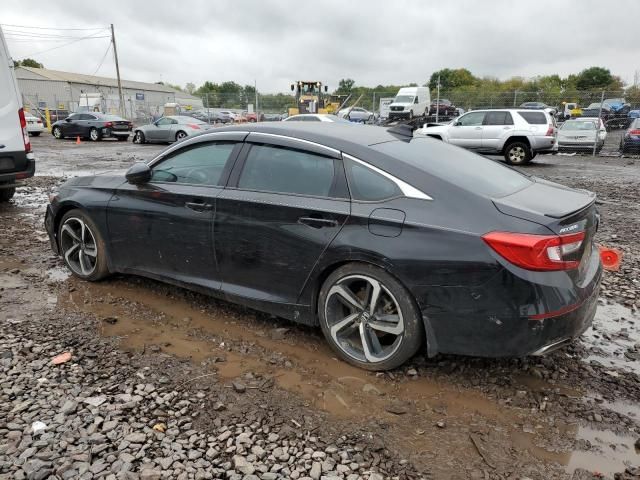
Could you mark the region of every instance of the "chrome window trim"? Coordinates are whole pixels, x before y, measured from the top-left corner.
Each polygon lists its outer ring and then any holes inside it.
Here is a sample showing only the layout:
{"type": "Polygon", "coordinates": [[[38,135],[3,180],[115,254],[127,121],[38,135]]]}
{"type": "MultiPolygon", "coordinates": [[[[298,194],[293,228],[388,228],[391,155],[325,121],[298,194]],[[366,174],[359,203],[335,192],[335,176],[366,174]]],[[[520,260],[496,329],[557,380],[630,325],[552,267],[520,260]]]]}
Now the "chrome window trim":
{"type": "Polygon", "coordinates": [[[343,153],[343,157],[347,158],[377,173],[394,182],[402,192],[405,197],[432,201],[434,199],[425,193],[402,180],[401,180],[385,171],[378,168],[368,163],[350,155],[343,153]]]}
{"type": "Polygon", "coordinates": [[[172,153],[176,150],[187,146],[193,144],[201,143],[205,140],[215,141],[216,137],[222,136],[229,133],[239,133],[248,135],[250,133],[246,131],[225,131],[223,132],[210,132],[188,138],[180,142],[176,142],[170,147],[163,151],[156,157],[150,160],[147,164],[150,168],[162,160],[168,155],[172,153]]]}
{"type": "MultiPolygon", "coordinates": [[[[298,142],[307,145],[311,145],[320,148],[337,155],[340,155],[340,151],[331,147],[311,141],[290,136],[270,133],[253,131],[249,134],[262,135],[269,137],[272,137],[284,139],[289,141],[298,142]]],[[[250,135],[247,140],[251,140],[250,135]]]]}

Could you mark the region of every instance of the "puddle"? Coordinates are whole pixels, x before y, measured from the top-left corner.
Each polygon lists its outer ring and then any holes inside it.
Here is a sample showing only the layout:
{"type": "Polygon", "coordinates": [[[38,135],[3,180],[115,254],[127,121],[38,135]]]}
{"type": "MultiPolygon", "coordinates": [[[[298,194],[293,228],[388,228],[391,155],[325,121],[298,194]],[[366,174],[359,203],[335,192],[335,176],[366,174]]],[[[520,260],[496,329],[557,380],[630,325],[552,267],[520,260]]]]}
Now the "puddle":
{"type": "Polygon", "coordinates": [[[640,350],[634,346],[640,345],[640,317],[628,308],[616,303],[611,303],[604,305],[599,305],[593,325],[580,339],[589,347],[589,354],[584,361],[590,362],[595,361],[605,366],[634,372],[640,374],[640,350]]]}
{"type": "Polygon", "coordinates": [[[70,278],[71,276],[69,269],[63,266],[59,266],[50,269],[46,271],[46,275],[48,279],[52,282],[63,282],[70,278]]]}
{"type": "Polygon", "coordinates": [[[637,465],[640,461],[640,452],[636,451],[634,444],[635,438],[628,436],[622,436],[610,431],[603,431],[581,426],[577,428],[576,438],[583,441],[588,441],[591,445],[590,450],[577,450],[571,453],[567,465],[567,471],[571,472],[577,468],[584,468],[591,471],[601,473],[613,477],[613,474],[625,470],[624,465],[637,465]]]}

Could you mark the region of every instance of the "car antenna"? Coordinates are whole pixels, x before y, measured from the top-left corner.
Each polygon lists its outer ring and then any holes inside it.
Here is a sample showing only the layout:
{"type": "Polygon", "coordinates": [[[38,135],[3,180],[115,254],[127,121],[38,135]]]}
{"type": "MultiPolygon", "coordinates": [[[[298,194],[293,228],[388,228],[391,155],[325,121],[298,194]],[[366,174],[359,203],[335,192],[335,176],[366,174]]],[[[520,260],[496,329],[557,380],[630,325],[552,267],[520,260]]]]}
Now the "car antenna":
{"type": "Polygon", "coordinates": [[[416,128],[413,124],[398,124],[387,129],[388,132],[394,135],[400,136],[404,139],[409,138],[413,138],[413,133],[416,128]]]}

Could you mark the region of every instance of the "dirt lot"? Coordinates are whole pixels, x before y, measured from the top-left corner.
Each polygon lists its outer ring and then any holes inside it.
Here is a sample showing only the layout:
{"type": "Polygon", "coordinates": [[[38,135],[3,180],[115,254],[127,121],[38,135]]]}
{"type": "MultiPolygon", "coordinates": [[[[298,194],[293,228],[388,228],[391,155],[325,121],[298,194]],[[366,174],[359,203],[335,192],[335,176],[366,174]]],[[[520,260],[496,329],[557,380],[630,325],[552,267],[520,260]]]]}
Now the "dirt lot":
{"type": "Polygon", "coordinates": [[[606,273],[595,325],[577,343],[543,358],[496,360],[449,356],[428,359],[422,354],[401,369],[385,374],[366,373],[335,359],[318,331],[146,279],[121,275],[93,285],[69,277],[61,261],[50,252],[42,223],[46,197],[65,176],[109,170],[122,171],[135,160],[147,159],[163,147],[104,142],[98,144],[55,141],[47,135],[32,139],[38,159],[38,176],[20,188],[14,200],[0,209],[0,479],[37,478],[327,478],[540,479],[640,478],[640,417],[640,205],[640,160],[570,156],[541,156],[523,171],[568,185],[596,191],[603,222],[597,241],[622,250],[624,258],[620,271],[606,273]],[[52,356],[71,351],[71,361],[55,366],[50,363],[52,356]],[[47,425],[44,431],[32,427],[37,420],[47,425]]]}

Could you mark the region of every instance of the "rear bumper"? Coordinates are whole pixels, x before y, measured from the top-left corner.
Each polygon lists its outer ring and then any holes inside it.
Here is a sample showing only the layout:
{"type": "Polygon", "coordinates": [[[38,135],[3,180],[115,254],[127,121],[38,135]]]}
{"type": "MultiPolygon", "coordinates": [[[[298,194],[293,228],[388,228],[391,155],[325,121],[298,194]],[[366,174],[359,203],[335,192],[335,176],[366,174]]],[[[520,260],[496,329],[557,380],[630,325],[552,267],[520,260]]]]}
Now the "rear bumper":
{"type": "Polygon", "coordinates": [[[132,133],[131,130],[116,130],[108,128],[102,128],[102,129],[101,133],[103,137],[111,137],[109,136],[116,137],[127,137],[132,133]]]}
{"type": "Polygon", "coordinates": [[[33,177],[35,173],[35,158],[27,158],[27,168],[23,170],[14,172],[6,173],[0,173],[0,188],[10,188],[19,185],[15,182],[18,180],[22,180],[28,178],[33,177]]]}
{"type": "Polygon", "coordinates": [[[532,150],[538,153],[550,152],[557,151],[558,147],[558,144],[555,137],[543,136],[534,136],[529,138],[532,150]]]}

